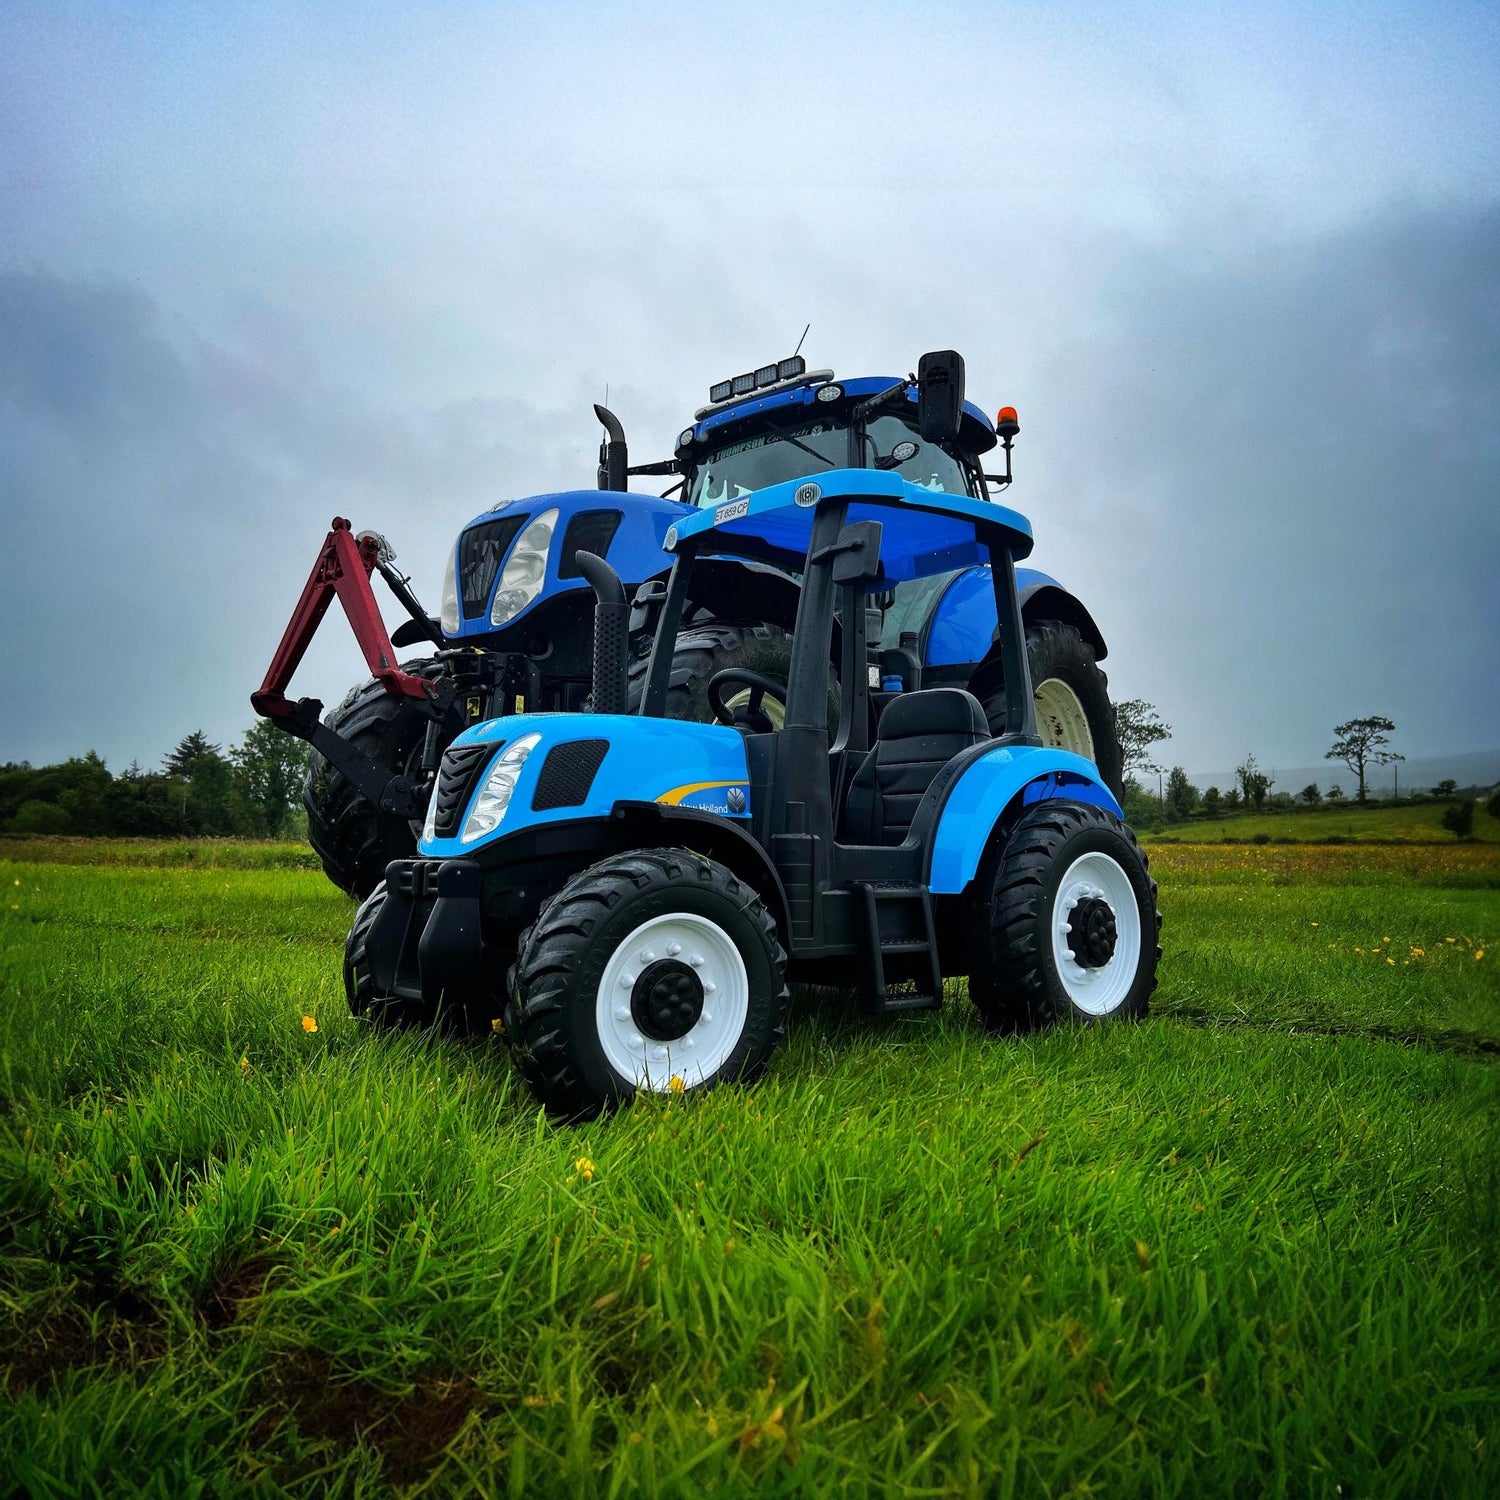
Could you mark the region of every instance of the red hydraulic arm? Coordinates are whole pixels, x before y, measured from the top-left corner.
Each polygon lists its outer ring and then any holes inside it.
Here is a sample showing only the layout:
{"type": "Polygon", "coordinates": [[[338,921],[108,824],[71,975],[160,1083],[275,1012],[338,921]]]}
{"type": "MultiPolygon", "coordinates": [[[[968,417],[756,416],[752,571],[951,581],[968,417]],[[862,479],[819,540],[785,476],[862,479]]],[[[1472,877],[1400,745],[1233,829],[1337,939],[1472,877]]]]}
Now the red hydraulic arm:
{"type": "Polygon", "coordinates": [[[250,697],[257,714],[284,722],[295,718],[297,706],[288,700],[284,692],[336,594],[342,605],[372,674],[390,694],[432,701],[436,684],[401,670],[369,581],[379,553],[380,542],[372,535],[356,540],[347,519],[335,517],[260,689],[250,697]]]}

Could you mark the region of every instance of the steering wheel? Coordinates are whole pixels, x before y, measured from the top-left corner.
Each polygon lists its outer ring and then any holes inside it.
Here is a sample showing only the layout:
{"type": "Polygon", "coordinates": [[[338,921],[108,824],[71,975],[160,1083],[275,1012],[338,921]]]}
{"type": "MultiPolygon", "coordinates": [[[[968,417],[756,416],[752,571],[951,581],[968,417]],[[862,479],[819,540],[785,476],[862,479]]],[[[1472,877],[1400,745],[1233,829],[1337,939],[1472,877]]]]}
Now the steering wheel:
{"type": "Polygon", "coordinates": [[[760,673],[736,668],[724,668],[709,677],[706,687],[707,702],[717,722],[740,729],[747,733],[771,733],[778,727],[762,707],[767,692],[782,706],[784,714],[787,689],[785,684],[760,673]],[[726,691],[732,684],[750,689],[748,702],[731,706],[726,703],[726,691]]]}

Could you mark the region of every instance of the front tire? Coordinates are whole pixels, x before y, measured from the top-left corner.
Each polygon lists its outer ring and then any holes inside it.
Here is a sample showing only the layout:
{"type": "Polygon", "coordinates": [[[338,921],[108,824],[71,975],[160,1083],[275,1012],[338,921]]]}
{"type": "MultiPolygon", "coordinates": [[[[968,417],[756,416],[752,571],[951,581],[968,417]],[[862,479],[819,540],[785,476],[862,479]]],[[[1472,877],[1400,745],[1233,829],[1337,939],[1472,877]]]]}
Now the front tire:
{"type": "Polygon", "coordinates": [[[969,989],[986,1028],[1001,1032],[1027,1031],[1058,1023],[1087,1024],[1145,1017],[1156,982],[1161,921],[1146,858],[1130,829],[1110,812],[1089,804],[1053,800],[1033,807],[1016,823],[998,856],[983,869],[978,886],[981,932],[969,989]]]}
{"type": "Polygon", "coordinates": [[[382,879],[360,906],[346,939],[343,975],[347,1002],[352,1016],[379,1030],[413,1030],[437,1026],[451,1035],[466,1036],[489,1031],[501,1010],[501,1001],[488,992],[429,1006],[421,1000],[382,992],[371,971],[366,951],[368,938],[387,900],[387,886],[382,879]]]}
{"type": "MultiPolygon", "coordinates": [[[[380,882],[390,861],[414,856],[421,825],[377,808],[346,776],[314,749],[310,751],[303,797],[310,842],[330,880],[349,894],[364,900],[380,882]]],[[[418,765],[429,718],[412,699],[390,695],[376,678],[355,686],[324,721],[388,772],[412,774],[418,765]]],[[[433,682],[450,670],[440,657],[403,661],[401,669],[433,682]]]]}
{"type": "Polygon", "coordinates": [[[583,1120],[630,1101],[639,1092],[699,1092],[729,1080],[754,1081],[784,1033],[785,963],[774,922],[754,890],[721,865],[691,852],[657,849],[614,856],[577,875],[550,901],[522,941],[505,1020],[506,1035],[523,1074],[551,1115],[583,1120]]]}

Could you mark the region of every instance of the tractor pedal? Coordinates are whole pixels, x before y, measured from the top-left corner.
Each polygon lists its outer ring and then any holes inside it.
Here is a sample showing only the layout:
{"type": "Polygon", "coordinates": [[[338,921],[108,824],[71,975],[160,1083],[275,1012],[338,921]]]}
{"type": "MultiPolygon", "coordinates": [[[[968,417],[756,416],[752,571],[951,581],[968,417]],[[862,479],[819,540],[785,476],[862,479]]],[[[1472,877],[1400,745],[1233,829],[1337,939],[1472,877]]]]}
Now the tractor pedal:
{"type": "Polygon", "coordinates": [[[867,1014],[878,1015],[938,1009],[942,1006],[942,984],[931,894],[926,885],[894,882],[856,882],[854,887],[862,893],[867,942],[867,982],[862,997],[862,1008],[867,1014]],[[891,993],[892,983],[912,982],[912,992],[891,993]]]}

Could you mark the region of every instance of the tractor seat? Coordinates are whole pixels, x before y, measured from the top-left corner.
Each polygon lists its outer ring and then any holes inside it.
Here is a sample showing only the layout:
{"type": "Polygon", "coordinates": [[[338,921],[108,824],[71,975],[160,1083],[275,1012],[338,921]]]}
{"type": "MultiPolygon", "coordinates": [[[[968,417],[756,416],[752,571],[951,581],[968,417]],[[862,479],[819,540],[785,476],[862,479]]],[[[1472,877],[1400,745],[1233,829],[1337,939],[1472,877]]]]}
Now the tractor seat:
{"type": "Polygon", "coordinates": [[[890,702],[880,717],[875,744],[851,780],[844,806],[842,843],[895,846],[904,842],[918,806],[939,770],[958,753],[991,737],[985,714],[977,698],[959,688],[940,688],[904,693],[890,702]]]}

